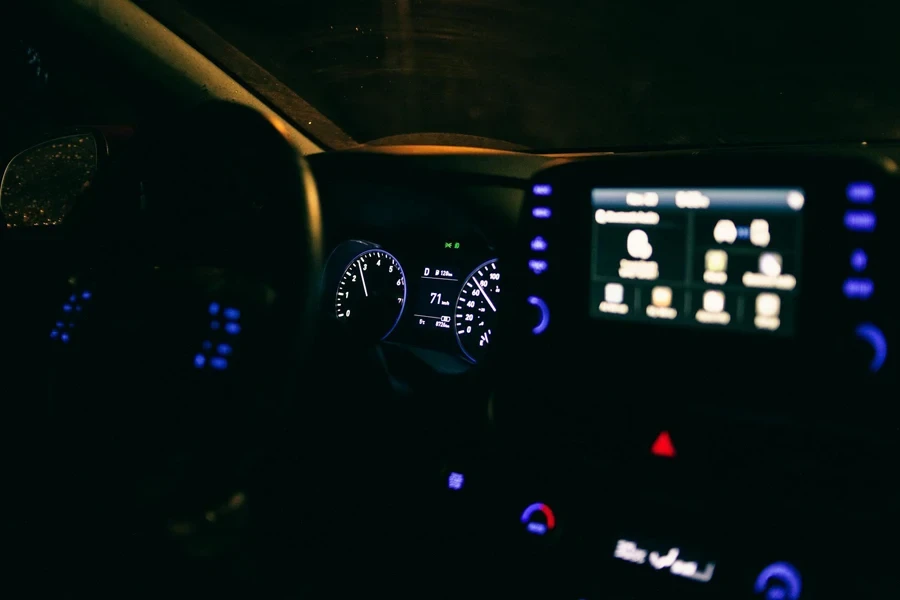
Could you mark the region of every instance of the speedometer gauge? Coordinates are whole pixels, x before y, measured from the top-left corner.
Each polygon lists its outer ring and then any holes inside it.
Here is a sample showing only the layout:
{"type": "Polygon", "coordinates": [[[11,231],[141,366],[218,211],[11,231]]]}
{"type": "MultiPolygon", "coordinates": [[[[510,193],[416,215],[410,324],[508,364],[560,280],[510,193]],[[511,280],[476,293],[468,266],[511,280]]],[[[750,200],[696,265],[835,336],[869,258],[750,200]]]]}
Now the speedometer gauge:
{"type": "Polygon", "coordinates": [[[375,339],[384,339],[392,332],[402,313],[406,298],[406,282],[402,268],[394,256],[382,250],[374,249],[363,252],[355,257],[342,274],[335,297],[335,314],[337,319],[351,325],[355,330],[375,339]]]}
{"type": "Polygon", "coordinates": [[[466,356],[474,362],[484,359],[493,337],[497,318],[497,304],[500,291],[500,273],[496,259],[485,262],[475,269],[465,280],[457,300],[454,324],[460,347],[466,356]]]}

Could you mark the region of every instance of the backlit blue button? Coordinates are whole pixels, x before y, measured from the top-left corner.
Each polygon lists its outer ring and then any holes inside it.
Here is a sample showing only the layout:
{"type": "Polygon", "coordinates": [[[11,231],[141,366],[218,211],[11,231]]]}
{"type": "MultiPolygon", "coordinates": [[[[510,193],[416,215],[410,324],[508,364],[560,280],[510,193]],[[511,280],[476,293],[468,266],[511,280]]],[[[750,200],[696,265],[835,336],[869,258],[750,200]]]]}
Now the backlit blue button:
{"type": "Polygon", "coordinates": [[[874,213],[870,211],[858,210],[850,210],[845,213],[844,222],[846,228],[851,231],[868,232],[874,231],[876,223],[876,218],[874,213]]]}
{"type": "Polygon", "coordinates": [[[799,600],[802,589],[802,580],[798,570],[791,564],[784,562],[777,562],[766,567],[758,576],[755,582],[754,593],[761,595],[767,600],[799,600]]]}
{"type": "Polygon", "coordinates": [[[541,299],[535,296],[531,296],[527,299],[529,304],[538,308],[540,313],[540,319],[537,325],[533,327],[532,332],[535,335],[540,335],[546,330],[549,325],[549,309],[546,303],[541,299]]]}
{"type": "Polygon", "coordinates": [[[865,251],[861,249],[856,249],[851,253],[850,263],[853,270],[857,272],[863,272],[867,267],[868,261],[868,257],[865,251]]]}
{"type": "Polygon", "coordinates": [[[858,204],[870,204],[874,201],[875,193],[874,186],[868,182],[853,182],[848,185],[846,189],[846,196],[849,201],[858,204]]]}
{"type": "Polygon", "coordinates": [[[845,296],[850,299],[859,299],[864,300],[870,298],[874,292],[874,284],[871,279],[863,278],[848,278],[843,285],[843,292],[845,296]]]}
{"type": "Polygon", "coordinates": [[[532,251],[539,252],[543,252],[547,250],[548,246],[547,242],[544,238],[540,236],[536,236],[530,243],[530,247],[532,251]]]}
{"type": "Polygon", "coordinates": [[[874,373],[880,370],[886,360],[888,348],[886,339],[882,331],[875,325],[871,323],[863,323],[856,328],[855,335],[861,340],[866,342],[872,347],[874,354],[869,366],[869,371],[874,373]]]}
{"type": "Polygon", "coordinates": [[[548,263],[544,260],[533,259],[528,262],[529,269],[536,275],[539,275],[546,271],[548,267],[548,263]]]}
{"type": "Polygon", "coordinates": [[[552,215],[552,210],[548,207],[533,207],[532,210],[532,217],[539,219],[549,219],[552,215]]]}
{"type": "Polygon", "coordinates": [[[533,194],[536,196],[550,196],[552,193],[552,187],[548,184],[535,184],[533,187],[533,194]]]}

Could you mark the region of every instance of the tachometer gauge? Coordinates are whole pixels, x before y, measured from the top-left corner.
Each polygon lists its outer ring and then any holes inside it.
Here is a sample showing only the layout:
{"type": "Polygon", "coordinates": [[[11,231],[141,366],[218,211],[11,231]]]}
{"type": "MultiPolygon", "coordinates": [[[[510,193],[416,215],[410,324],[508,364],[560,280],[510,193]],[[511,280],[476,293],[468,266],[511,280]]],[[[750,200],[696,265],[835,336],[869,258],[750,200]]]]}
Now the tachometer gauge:
{"type": "Polygon", "coordinates": [[[335,298],[335,314],[338,320],[346,323],[362,333],[377,339],[384,339],[392,332],[402,313],[406,298],[406,281],[402,268],[394,256],[380,249],[371,249],[358,254],[344,271],[339,282],[335,298]]]}
{"type": "Polygon", "coordinates": [[[460,347],[465,355],[474,362],[481,360],[486,354],[493,337],[497,319],[498,298],[500,291],[500,273],[496,259],[485,262],[475,269],[465,280],[457,300],[454,324],[460,347]]]}

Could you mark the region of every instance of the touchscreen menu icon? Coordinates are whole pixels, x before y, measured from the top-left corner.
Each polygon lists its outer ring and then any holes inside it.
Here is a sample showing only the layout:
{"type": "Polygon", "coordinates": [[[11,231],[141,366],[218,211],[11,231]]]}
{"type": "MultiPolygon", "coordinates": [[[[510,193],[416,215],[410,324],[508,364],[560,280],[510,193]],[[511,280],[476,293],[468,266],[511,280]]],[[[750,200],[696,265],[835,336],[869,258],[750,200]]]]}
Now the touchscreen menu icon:
{"type": "Polygon", "coordinates": [[[652,318],[667,319],[674,319],[677,315],[677,310],[672,306],[673,302],[673,293],[672,288],[665,286],[655,286],[651,292],[651,303],[646,309],[646,315],[652,318]]]}
{"type": "Polygon", "coordinates": [[[627,314],[629,310],[629,306],[624,303],[625,290],[623,285],[619,283],[607,283],[604,288],[604,299],[599,306],[600,311],[606,313],[623,315],[627,314]]]}
{"type": "Polygon", "coordinates": [[[781,255],[777,253],[765,252],[767,253],[762,253],[759,259],[759,272],[768,277],[776,277],[781,274],[783,261],[781,255]]]}
{"type": "Polygon", "coordinates": [[[698,323],[726,325],[732,320],[730,314],[725,310],[726,306],[725,294],[717,290],[708,290],[703,293],[702,302],[702,309],[695,314],[698,323]]]}
{"type": "Polygon", "coordinates": [[[777,294],[771,293],[761,293],[756,296],[755,306],[756,314],[754,320],[754,325],[759,329],[774,331],[780,326],[780,321],[781,299],[777,294]]]}
{"type": "Polygon", "coordinates": [[[728,254],[723,250],[708,250],[705,256],[705,269],[703,278],[706,283],[721,285],[727,283],[727,278],[728,254]]]}
{"type": "Polygon", "coordinates": [[[771,240],[771,236],[769,228],[769,224],[766,220],[760,219],[754,219],[750,225],[750,240],[753,245],[761,247],[767,247],[771,240]]]}
{"type": "Polygon", "coordinates": [[[649,242],[649,238],[646,232],[642,230],[632,230],[627,237],[627,250],[631,257],[641,260],[647,260],[652,256],[653,250],[652,246],[649,242]]]}
{"type": "Polygon", "coordinates": [[[715,241],[721,244],[733,244],[738,238],[738,231],[734,222],[730,220],[719,220],[714,227],[713,233],[715,241]]]}
{"type": "Polygon", "coordinates": [[[639,279],[650,280],[659,278],[659,266],[657,262],[649,260],[653,254],[653,247],[650,242],[647,232],[641,229],[633,229],[626,237],[626,249],[630,258],[620,260],[618,274],[620,278],[627,279],[639,279]]]}

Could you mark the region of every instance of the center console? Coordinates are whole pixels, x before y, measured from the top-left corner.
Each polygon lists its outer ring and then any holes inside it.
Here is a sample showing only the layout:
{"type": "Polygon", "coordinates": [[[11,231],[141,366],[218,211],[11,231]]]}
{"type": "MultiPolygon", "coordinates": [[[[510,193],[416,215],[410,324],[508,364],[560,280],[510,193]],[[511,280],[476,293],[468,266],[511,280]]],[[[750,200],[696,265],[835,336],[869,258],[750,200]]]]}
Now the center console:
{"type": "Polygon", "coordinates": [[[505,315],[498,389],[490,410],[502,450],[490,461],[460,462],[454,473],[468,476],[470,493],[498,499],[497,520],[507,519],[524,548],[548,567],[533,575],[531,585],[543,580],[556,598],[815,598],[882,593],[897,586],[875,574],[891,571],[882,553],[863,551],[896,525],[897,486],[885,481],[897,452],[895,275],[896,163],[880,155],[734,152],[615,156],[561,162],[538,174],[528,186],[515,249],[508,258],[509,317],[505,315]]]}

